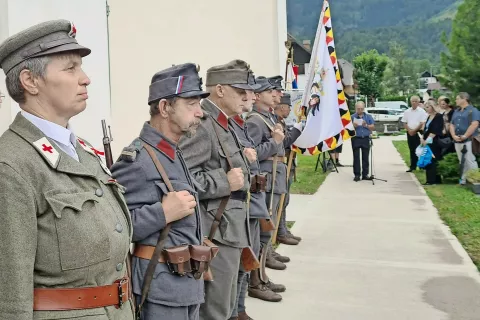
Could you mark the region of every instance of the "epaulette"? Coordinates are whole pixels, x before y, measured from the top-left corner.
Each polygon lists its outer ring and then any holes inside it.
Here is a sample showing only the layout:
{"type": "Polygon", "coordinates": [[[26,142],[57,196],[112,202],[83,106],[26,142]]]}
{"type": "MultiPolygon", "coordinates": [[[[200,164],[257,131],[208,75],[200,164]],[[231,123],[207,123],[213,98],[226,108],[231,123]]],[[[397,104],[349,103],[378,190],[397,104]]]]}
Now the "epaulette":
{"type": "Polygon", "coordinates": [[[119,159],[120,160],[124,160],[130,162],[135,162],[136,160],[137,155],[143,147],[143,143],[139,140],[135,140],[130,146],[124,148],[121,153],[119,159]]]}

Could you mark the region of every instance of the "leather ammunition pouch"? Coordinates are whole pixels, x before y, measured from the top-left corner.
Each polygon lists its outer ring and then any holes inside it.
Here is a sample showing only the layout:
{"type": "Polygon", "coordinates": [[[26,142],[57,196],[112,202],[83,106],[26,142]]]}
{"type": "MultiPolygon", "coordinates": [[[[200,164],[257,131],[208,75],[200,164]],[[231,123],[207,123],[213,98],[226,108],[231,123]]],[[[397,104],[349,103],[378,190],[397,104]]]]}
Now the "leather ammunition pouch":
{"type": "Polygon", "coordinates": [[[262,232],[267,232],[275,230],[275,224],[274,224],[272,219],[261,219],[259,220],[260,224],[260,227],[262,232]]]}
{"type": "MultiPolygon", "coordinates": [[[[211,260],[218,254],[218,247],[206,238],[203,245],[183,245],[162,250],[162,255],[158,260],[159,263],[165,263],[171,273],[179,276],[183,276],[191,272],[196,280],[200,279],[203,274],[208,271],[211,260]]],[[[133,255],[134,256],[144,259],[150,259],[152,258],[155,247],[143,245],[136,245],[133,255]]]]}
{"type": "Polygon", "coordinates": [[[266,175],[262,174],[257,174],[259,175],[251,175],[251,185],[250,192],[253,193],[265,192],[267,180],[266,175]]]}
{"type": "Polygon", "coordinates": [[[241,254],[241,259],[242,265],[245,271],[248,272],[259,268],[260,267],[260,263],[256,256],[251,247],[244,247],[241,254]]]}

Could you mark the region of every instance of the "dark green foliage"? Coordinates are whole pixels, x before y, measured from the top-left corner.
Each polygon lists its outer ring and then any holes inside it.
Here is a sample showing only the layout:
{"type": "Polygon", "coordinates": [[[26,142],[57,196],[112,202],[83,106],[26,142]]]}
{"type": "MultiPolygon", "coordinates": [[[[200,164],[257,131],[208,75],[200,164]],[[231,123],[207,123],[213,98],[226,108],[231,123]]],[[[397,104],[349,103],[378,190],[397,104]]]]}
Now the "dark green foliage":
{"type": "MultiPolygon", "coordinates": [[[[451,29],[451,20],[460,1],[448,0],[401,0],[330,0],[334,32],[338,56],[351,61],[358,54],[371,49],[376,49],[381,53],[387,53],[389,49],[389,41],[395,41],[405,46],[408,57],[413,58],[424,58],[433,61],[439,61],[439,54],[444,48],[443,44],[438,40],[443,32],[449,33],[451,29]]],[[[308,39],[313,40],[315,35],[323,0],[287,0],[287,16],[289,32],[299,40],[308,39]]]]}
{"type": "Polygon", "coordinates": [[[448,53],[442,53],[442,81],[448,87],[458,91],[465,91],[471,94],[472,100],[478,104],[480,101],[480,65],[479,61],[480,57],[480,6],[478,0],[466,0],[459,6],[457,14],[454,21],[451,36],[448,40],[444,36],[444,41],[448,49],[448,53]]]}
{"type": "Polygon", "coordinates": [[[438,174],[439,174],[445,179],[458,179],[459,177],[459,163],[458,158],[456,153],[450,153],[446,155],[445,155],[443,159],[438,163],[438,174]]]}
{"type": "Polygon", "coordinates": [[[369,98],[369,106],[371,101],[373,101],[380,95],[381,85],[384,73],[388,63],[388,59],[385,55],[381,55],[374,49],[357,56],[353,61],[355,72],[354,76],[358,84],[359,92],[360,94],[365,95],[369,98]]]}

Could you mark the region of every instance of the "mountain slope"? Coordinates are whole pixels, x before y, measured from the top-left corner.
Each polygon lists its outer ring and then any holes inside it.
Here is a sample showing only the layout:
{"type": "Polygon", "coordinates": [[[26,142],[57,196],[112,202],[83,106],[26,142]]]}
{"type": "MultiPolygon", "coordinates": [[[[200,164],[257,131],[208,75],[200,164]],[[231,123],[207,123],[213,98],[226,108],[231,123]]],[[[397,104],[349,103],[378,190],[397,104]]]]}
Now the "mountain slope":
{"type": "MultiPolygon", "coordinates": [[[[351,61],[356,54],[371,49],[377,49],[380,53],[388,52],[389,41],[395,41],[405,45],[410,57],[438,61],[441,51],[445,49],[440,41],[440,37],[443,32],[449,33],[451,29],[451,22],[460,1],[452,4],[452,0],[381,0],[330,0],[332,19],[338,55],[351,61]]],[[[287,0],[288,29],[291,34],[298,39],[314,39],[323,0],[287,0]]]]}

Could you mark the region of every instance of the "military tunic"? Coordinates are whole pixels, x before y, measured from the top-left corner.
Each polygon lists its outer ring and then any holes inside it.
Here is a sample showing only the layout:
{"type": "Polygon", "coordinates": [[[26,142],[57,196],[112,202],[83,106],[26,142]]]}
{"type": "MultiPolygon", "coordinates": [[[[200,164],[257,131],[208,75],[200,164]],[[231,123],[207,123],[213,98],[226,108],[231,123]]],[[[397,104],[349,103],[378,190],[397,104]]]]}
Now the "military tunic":
{"type": "MultiPolygon", "coordinates": [[[[209,233],[216,213],[222,198],[229,195],[231,192],[226,173],[231,169],[228,165],[226,156],[219,142],[220,138],[228,151],[234,168],[241,168],[244,174],[244,185],[239,191],[245,194],[250,190],[250,175],[248,161],[244,156],[239,142],[225,114],[212,102],[208,99],[204,99],[201,103],[204,115],[195,135],[190,138],[184,137],[180,142],[180,146],[191,173],[194,177],[196,182],[202,216],[202,224],[205,234],[209,233]],[[221,136],[217,138],[215,126],[221,136]]],[[[200,319],[223,320],[229,318],[236,302],[238,273],[240,261],[241,249],[249,246],[247,207],[246,200],[230,199],[214,237],[215,242],[220,248],[219,254],[211,263],[214,281],[206,283],[205,289],[206,293],[205,301],[200,310],[200,319]]]]}
{"type": "Polygon", "coordinates": [[[0,251],[4,257],[0,261],[0,319],[30,320],[35,319],[59,319],[86,318],[94,320],[133,320],[131,304],[127,302],[120,310],[113,306],[101,308],[61,311],[33,311],[33,288],[77,288],[109,285],[126,276],[125,261],[131,240],[132,230],[128,209],[122,197],[123,188],[113,179],[93,148],[80,138],[76,146],[79,162],[64,152],[49,138],[19,113],[11,126],[0,139],[0,251]]]}
{"type": "MultiPolygon", "coordinates": [[[[278,210],[281,194],[287,193],[286,168],[286,163],[278,161],[277,166],[276,175],[274,184],[272,183],[273,177],[273,161],[267,159],[273,156],[281,157],[285,157],[285,146],[291,145],[301,134],[300,130],[294,128],[292,131],[286,132],[284,141],[280,145],[273,140],[271,128],[273,128],[277,122],[276,118],[269,112],[259,110],[255,106],[252,112],[247,119],[247,126],[249,134],[255,144],[257,151],[257,156],[260,163],[261,172],[267,173],[266,197],[267,207],[270,207],[271,197],[273,196],[272,214],[275,221],[279,210],[278,210]],[[274,186],[273,195],[272,194],[272,186],[274,186]]],[[[287,231],[280,227],[277,234],[282,235],[287,231]]]]}
{"type": "MultiPolygon", "coordinates": [[[[147,144],[153,148],[157,157],[166,171],[175,191],[187,191],[198,199],[193,180],[189,173],[180,150],[146,121],[139,136],[128,147],[124,149],[119,159],[112,167],[112,174],[120,183],[126,187],[125,198],[130,211],[133,225],[133,241],[137,244],[152,246],[156,246],[160,232],[167,226],[161,200],[169,192],[166,185],[155,166],[147,151],[143,146],[147,144]]],[[[165,318],[169,315],[168,319],[190,319],[184,317],[186,309],[177,309],[178,315],[172,314],[173,310],[169,310],[164,306],[177,307],[186,307],[203,303],[204,299],[204,285],[202,280],[196,280],[191,273],[181,277],[170,272],[166,264],[158,263],[156,269],[146,303],[155,304],[146,307],[151,315],[161,319],[165,318]],[[161,305],[157,309],[154,305],[161,305]]],[[[201,228],[200,211],[198,205],[194,214],[173,222],[165,244],[165,249],[183,244],[200,245],[203,239],[201,228]]],[[[143,281],[149,260],[134,257],[132,266],[133,270],[133,293],[140,298],[143,281]]],[[[193,312],[198,312],[194,307],[193,312]]]]}
{"type": "MultiPolygon", "coordinates": [[[[252,194],[251,192],[249,206],[249,226],[252,249],[259,258],[260,248],[260,223],[259,219],[270,219],[270,218],[266,204],[265,192],[257,192],[252,194]]],[[[251,148],[256,149],[253,141],[248,134],[247,128],[245,122],[239,115],[229,120],[243,148],[251,148]]],[[[234,317],[238,316],[238,312],[242,312],[245,311],[245,301],[248,282],[248,276],[240,265],[237,293],[237,307],[234,311],[231,316],[234,317]]],[[[260,165],[258,159],[250,163],[250,171],[252,175],[260,174],[260,165]]]]}

